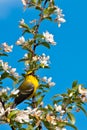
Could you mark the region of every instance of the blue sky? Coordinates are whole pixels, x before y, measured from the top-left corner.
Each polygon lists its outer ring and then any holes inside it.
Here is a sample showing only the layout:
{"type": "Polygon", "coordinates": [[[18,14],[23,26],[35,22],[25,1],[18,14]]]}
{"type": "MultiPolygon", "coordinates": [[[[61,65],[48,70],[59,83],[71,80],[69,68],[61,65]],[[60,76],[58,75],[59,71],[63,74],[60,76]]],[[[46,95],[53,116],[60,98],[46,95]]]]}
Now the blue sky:
{"type": "MultiPolygon", "coordinates": [[[[87,2],[86,0],[82,1],[78,0],[55,0],[58,6],[63,9],[63,14],[64,12],[65,16],[67,22],[64,24],[62,24],[61,28],[58,28],[56,24],[50,23],[51,24],[47,23],[44,25],[42,23],[41,31],[45,31],[48,30],[49,32],[54,34],[55,41],[57,42],[57,46],[52,46],[50,50],[46,51],[48,50],[44,48],[43,47],[42,52],[39,48],[39,53],[43,53],[44,52],[51,57],[51,69],[49,70],[42,71],[40,70],[39,74],[42,76],[47,75],[48,77],[52,76],[54,81],[56,82],[56,87],[51,89],[50,93],[46,96],[49,102],[51,96],[57,93],[61,93],[66,92],[66,89],[69,88],[74,80],[78,80],[78,82],[84,84],[86,88],[87,86],[87,35],[87,2]]],[[[21,29],[18,28],[18,25],[21,18],[24,18],[28,23],[31,17],[31,20],[35,14],[32,10],[29,13],[28,9],[25,13],[23,10],[23,7],[20,0],[0,0],[0,43],[6,42],[10,44],[14,44],[14,47],[13,52],[15,53],[10,53],[9,57],[6,60],[10,62],[8,63],[14,67],[17,67],[17,71],[21,73],[23,70],[23,64],[21,63],[17,63],[17,60],[22,57],[23,57],[24,51],[21,51],[20,47],[15,46],[15,43],[17,39],[21,36],[21,29]]],[[[76,124],[78,128],[78,130],[82,130],[86,128],[87,126],[87,116],[86,118],[82,112],[81,113],[77,113],[76,118],[77,116],[77,122],[76,124]]],[[[5,127],[1,126],[0,125],[0,129],[6,130],[10,130],[10,129],[7,124],[5,127]]],[[[44,102],[47,102],[46,98],[44,102]]],[[[6,85],[9,85],[9,81],[8,84],[6,85]]]]}

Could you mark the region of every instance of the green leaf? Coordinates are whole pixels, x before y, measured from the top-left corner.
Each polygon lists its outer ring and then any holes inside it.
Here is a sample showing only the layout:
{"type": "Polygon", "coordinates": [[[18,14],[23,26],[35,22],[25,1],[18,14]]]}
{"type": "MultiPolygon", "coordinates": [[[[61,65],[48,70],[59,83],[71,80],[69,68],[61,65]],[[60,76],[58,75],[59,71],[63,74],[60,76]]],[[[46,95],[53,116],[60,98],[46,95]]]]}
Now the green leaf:
{"type": "Polygon", "coordinates": [[[76,126],[70,123],[65,122],[67,123],[64,124],[71,127],[75,130],[78,130],[76,126]]]}
{"type": "Polygon", "coordinates": [[[41,95],[42,93],[43,92],[38,92],[34,95],[37,97],[41,95]]]}
{"type": "Polygon", "coordinates": [[[32,125],[28,125],[28,129],[27,127],[26,130],[33,130],[33,126],[32,125]]]}
{"type": "Polygon", "coordinates": [[[46,16],[42,19],[46,19],[52,21],[52,17],[48,16],[46,16]]]}
{"type": "Polygon", "coordinates": [[[10,113],[8,116],[9,120],[10,119],[18,113],[18,110],[14,110],[11,112],[10,113]]]}
{"type": "Polygon", "coordinates": [[[37,102],[38,102],[39,105],[42,101],[45,95],[44,95],[40,97],[37,102]]]}
{"type": "Polygon", "coordinates": [[[53,104],[57,104],[63,100],[61,99],[57,100],[53,100],[53,104]]]}
{"type": "Polygon", "coordinates": [[[21,58],[23,59],[18,60],[18,62],[23,62],[28,60],[30,59],[21,58]]]}
{"type": "Polygon", "coordinates": [[[5,72],[1,74],[1,79],[4,79],[9,76],[9,73],[5,72]]]}
{"type": "Polygon", "coordinates": [[[50,48],[50,44],[46,42],[43,42],[40,44],[48,48],[49,50],[50,48]]]}
{"type": "Polygon", "coordinates": [[[36,9],[42,11],[42,7],[38,5],[37,4],[36,9]]]}
{"type": "Polygon", "coordinates": [[[53,96],[52,99],[52,100],[59,97],[62,97],[61,94],[57,94],[53,96]]]}
{"type": "Polygon", "coordinates": [[[3,69],[1,65],[0,67],[0,71],[3,71],[3,69]]]}
{"type": "Polygon", "coordinates": [[[55,7],[49,7],[45,9],[44,8],[44,13],[45,15],[49,15],[53,14],[56,9],[55,7]]]}
{"type": "Polygon", "coordinates": [[[4,53],[0,53],[0,56],[8,56],[8,55],[4,53]]]}
{"type": "Polygon", "coordinates": [[[38,0],[37,4],[40,5],[42,1],[43,0],[38,0]]]}
{"type": "Polygon", "coordinates": [[[19,80],[13,76],[7,76],[15,82],[17,82],[19,80]]]}
{"type": "Polygon", "coordinates": [[[78,130],[76,126],[70,123],[66,122],[58,122],[57,125],[62,128],[66,126],[70,126],[71,127],[75,130],[78,130]]]}
{"type": "Polygon", "coordinates": [[[75,124],[75,118],[73,114],[69,112],[70,113],[67,113],[68,116],[72,124],[75,124]]]}
{"type": "Polygon", "coordinates": [[[76,126],[70,123],[66,122],[58,122],[58,126],[61,127],[69,126],[73,128],[74,130],[78,130],[76,126]]]}
{"type": "Polygon", "coordinates": [[[24,23],[25,24],[19,24],[24,28],[29,29],[29,26],[28,25],[24,23]]]}
{"type": "Polygon", "coordinates": [[[48,85],[46,84],[40,84],[39,87],[39,89],[44,88],[48,88],[48,85]]]}
{"type": "Polygon", "coordinates": [[[72,83],[72,88],[76,87],[76,86],[78,82],[77,80],[72,83]]]}
{"type": "Polygon", "coordinates": [[[55,109],[50,105],[48,105],[48,109],[52,111],[55,109]]]}
{"type": "Polygon", "coordinates": [[[36,34],[34,37],[35,39],[38,38],[44,38],[42,34],[36,34]]]}
{"type": "Polygon", "coordinates": [[[32,0],[32,3],[36,4],[36,0],[32,0]]]}
{"type": "Polygon", "coordinates": [[[87,117],[87,111],[79,104],[77,104],[77,107],[81,109],[84,113],[87,117]]]}
{"type": "Polygon", "coordinates": [[[55,130],[54,126],[50,123],[44,120],[43,123],[48,130],[55,130]]]}
{"type": "Polygon", "coordinates": [[[26,33],[32,33],[32,29],[29,28],[24,30],[23,31],[22,35],[24,35],[26,33]]]}

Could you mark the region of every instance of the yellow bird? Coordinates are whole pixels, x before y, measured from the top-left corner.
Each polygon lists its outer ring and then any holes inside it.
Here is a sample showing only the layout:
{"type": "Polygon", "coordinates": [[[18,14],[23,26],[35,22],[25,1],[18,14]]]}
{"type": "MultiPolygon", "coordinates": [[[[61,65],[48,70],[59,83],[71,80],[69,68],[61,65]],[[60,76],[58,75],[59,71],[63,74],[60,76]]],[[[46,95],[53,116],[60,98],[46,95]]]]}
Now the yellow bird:
{"type": "Polygon", "coordinates": [[[31,71],[29,72],[28,73],[25,77],[24,81],[22,83],[18,88],[19,92],[18,93],[16,98],[15,96],[14,102],[11,108],[14,108],[15,107],[23,101],[32,97],[33,97],[39,85],[39,83],[37,79],[34,75],[33,76],[31,71]]]}

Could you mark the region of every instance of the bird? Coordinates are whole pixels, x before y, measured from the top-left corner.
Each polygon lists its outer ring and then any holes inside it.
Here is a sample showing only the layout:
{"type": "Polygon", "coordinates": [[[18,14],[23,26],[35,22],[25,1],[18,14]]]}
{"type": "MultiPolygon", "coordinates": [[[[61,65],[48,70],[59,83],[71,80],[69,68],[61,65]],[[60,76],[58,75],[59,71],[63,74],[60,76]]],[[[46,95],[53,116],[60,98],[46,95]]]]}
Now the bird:
{"type": "Polygon", "coordinates": [[[25,78],[23,82],[22,81],[21,85],[16,89],[20,91],[18,93],[14,100],[12,105],[11,108],[14,108],[22,102],[27,99],[29,99],[33,97],[35,93],[39,86],[39,82],[35,75],[32,74],[32,71],[29,71],[25,76],[25,78]]]}

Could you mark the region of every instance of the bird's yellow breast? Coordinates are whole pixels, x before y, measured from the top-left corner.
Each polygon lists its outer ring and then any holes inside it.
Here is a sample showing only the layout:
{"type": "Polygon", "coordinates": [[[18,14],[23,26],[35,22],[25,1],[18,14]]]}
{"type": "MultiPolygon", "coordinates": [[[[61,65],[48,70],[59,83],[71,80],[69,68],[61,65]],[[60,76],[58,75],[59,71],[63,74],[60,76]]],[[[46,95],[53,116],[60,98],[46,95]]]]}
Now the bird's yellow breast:
{"type": "Polygon", "coordinates": [[[35,79],[37,78],[32,75],[28,75],[30,76],[26,76],[25,81],[29,83],[33,84],[34,88],[34,92],[35,92],[39,85],[39,83],[37,79],[35,79]]]}

